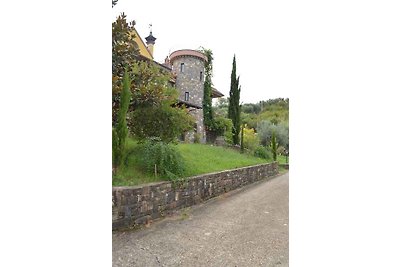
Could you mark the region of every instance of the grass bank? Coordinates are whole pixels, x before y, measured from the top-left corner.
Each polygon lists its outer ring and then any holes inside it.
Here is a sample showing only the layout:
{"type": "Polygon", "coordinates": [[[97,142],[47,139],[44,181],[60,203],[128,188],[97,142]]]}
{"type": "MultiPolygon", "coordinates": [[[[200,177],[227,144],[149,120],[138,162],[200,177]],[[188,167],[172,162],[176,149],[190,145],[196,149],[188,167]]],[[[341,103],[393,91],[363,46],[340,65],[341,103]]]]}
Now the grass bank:
{"type": "MultiPolygon", "coordinates": [[[[273,161],[259,158],[246,154],[242,154],[235,150],[230,148],[221,147],[201,144],[178,144],[177,148],[181,154],[186,164],[186,170],[183,177],[188,177],[206,173],[221,171],[231,169],[265,163],[273,161]]],[[[140,156],[136,152],[135,154],[136,141],[129,139],[127,141],[127,158],[125,162],[125,166],[120,167],[117,173],[113,178],[113,186],[129,186],[160,181],[164,180],[163,179],[154,175],[146,173],[139,169],[137,164],[140,156]]],[[[281,156],[277,158],[280,163],[285,163],[286,161],[285,157],[281,156]]]]}
{"type": "Polygon", "coordinates": [[[184,176],[192,176],[207,173],[231,169],[259,164],[266,163],[266,160],[246,154],[242,154],[235,150],[229,148],[200,144],[179,144],[178,149],[181,153],[187,164],[187,169],[184,176]]]}

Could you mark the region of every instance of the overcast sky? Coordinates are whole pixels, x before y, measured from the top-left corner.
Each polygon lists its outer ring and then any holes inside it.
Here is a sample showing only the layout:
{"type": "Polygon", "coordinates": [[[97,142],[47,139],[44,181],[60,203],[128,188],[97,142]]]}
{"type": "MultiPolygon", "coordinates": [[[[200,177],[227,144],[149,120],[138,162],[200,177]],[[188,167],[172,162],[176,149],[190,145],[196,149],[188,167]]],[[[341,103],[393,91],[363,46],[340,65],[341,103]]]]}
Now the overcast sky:
{"type": "Polygon", "coordinates": [[[212,50],[214,54],[214,75],[213,80],[214,86],[226,96],[229,95],[233,54],[236,54],[237,66],[237,75],[240,75],[240,83],[242,87],[241,102],[246,103],[253,103],[263,100],[280,97],[289,97],[289,90],[294,89],[284,84],[286,64],[289,60],[288,45],[288,34],[289,25],[285,22],[287,14],[287,8],[284,3],[262,3],[265,1],[242,1],[232,4],[234,2],[204,0],[200,2],[194,2],[173,0],[165,1],[141,1],[119,0],[117,5],[112,9],[112,21],[123,11],[129,20],[136,20],[136,28],[143,39],[149,34],[149,23],[153,25],[153,35],[157,38],[154,50],[155,61],[162,62],[169,53],[179,49],[197,49],[202,46],[212,50]]]}

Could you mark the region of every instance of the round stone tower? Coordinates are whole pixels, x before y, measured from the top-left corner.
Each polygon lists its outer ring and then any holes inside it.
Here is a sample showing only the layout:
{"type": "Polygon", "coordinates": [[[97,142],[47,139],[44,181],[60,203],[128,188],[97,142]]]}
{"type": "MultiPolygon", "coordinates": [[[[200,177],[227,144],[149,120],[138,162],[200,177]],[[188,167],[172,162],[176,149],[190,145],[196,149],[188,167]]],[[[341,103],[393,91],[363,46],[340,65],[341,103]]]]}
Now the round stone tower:
{"type": "Polygon", "coordinates": [[[204,91],[204,65],[207,60],[206,56],[202,52],[187,49],[183,50],[179,50],[172,52],[169,58],[173,73],[176,75],[176,87],[179,93],[179,100],[192,110],[189,112],[194,116],[196,123],[193,133],[189,134],[187,137],[190,141],[194,141],[194,134],[197,134],[201,143],[205,143],[206,139],[205,129],[203,119],[203,108],[202,110],[204,91]]]}

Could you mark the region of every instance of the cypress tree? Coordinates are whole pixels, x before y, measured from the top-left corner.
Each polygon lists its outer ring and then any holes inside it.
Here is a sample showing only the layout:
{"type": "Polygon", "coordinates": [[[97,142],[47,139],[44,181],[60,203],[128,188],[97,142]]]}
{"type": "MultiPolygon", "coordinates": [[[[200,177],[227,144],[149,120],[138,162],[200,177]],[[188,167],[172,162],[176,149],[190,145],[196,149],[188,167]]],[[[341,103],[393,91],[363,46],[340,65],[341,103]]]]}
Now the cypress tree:
{"type": "Polygon", "coordinates": [[[271,148],[273,156],[273,160],[276,161],[277,159],[277,148],[276,135],[275,131],[272,132],[271,141],[271,148]]]}
{"type": "Polygon", "coordinates": [[[125,142],[128,132],[126,119],[126,115],[129,107],[131,94],[130,89],[130,79],[126,69],[123,78],[123,88],[121,93],[121,97],[120,106],[118,113],[118,119],[117,123],[116,128],[113,128],[112,137],[112,147],[113,163],[114,167],[118,167],[121,163],[124,156],[125,148],[125,142]]]}
{"type": "Polygon", "coordinates": [[[240,94],[241,88],[239,85],[239,77],[236,77],[236,62],[235,55],[234,55],[232,67],[230,93],[228,112],[228,118],[232,120],[233,125],[232,130],[233,138],[233,144],[235,145],[239,145],[240,122],[240,104],[239,106],[240,98],[240,94]]]}
{"type": "Polygon", "coordinates": [[[203,112],[204,124],[207,130],[211,130],[214,124],[213,116],[212,103],[212,80],[211,82],[213,66],[212,65],[213,58],[213,54],[211,50],[209,49],[204,49],[203,47],[202,51],[205,55],[207,57],[207,61],[205,63],[204,87],[203,108],[203,112]]]}

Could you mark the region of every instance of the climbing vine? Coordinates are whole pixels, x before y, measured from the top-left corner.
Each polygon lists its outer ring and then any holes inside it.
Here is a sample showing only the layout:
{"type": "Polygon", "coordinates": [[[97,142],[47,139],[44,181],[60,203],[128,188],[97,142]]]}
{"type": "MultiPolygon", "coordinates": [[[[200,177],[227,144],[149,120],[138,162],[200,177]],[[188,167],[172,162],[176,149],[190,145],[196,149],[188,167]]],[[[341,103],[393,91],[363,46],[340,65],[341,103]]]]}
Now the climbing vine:
{"type": "Polygon", "coordinates": [[[204,87],[203,110],[204,124],[207,130],[211,130],[213,128],[214,122],[213,118],[212,101],[212,82],[213,60],[213,55],[212,50],[208,49],[202,48],[201,52],[206,56],[207,60],[205,63],[204,87]]]}

